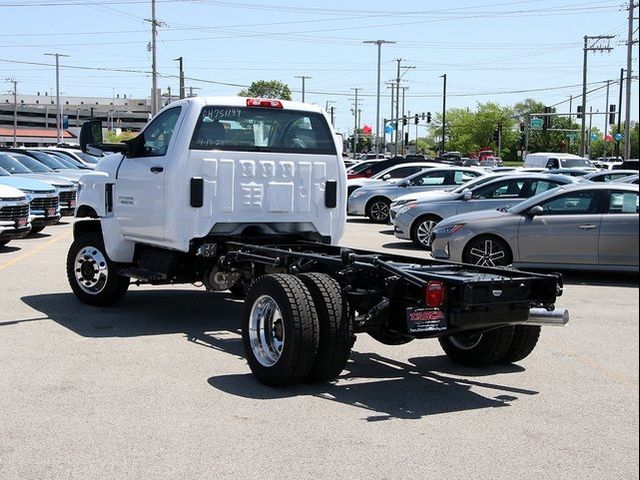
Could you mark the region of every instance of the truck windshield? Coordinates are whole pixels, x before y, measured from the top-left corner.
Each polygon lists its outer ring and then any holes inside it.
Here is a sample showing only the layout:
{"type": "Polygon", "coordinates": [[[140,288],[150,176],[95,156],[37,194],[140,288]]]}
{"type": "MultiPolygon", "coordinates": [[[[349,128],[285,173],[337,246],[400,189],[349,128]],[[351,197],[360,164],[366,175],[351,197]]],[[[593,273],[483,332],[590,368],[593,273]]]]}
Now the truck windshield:
{"type": "Polygon", "coordinates": [[[202,110],[191,139],[190,150],[201,150],[259,151],[264,152],[322,154],[336,155],[335,143],[325,118],[320,114],[314,112],[269,108],[205,106],[202,110]]]}

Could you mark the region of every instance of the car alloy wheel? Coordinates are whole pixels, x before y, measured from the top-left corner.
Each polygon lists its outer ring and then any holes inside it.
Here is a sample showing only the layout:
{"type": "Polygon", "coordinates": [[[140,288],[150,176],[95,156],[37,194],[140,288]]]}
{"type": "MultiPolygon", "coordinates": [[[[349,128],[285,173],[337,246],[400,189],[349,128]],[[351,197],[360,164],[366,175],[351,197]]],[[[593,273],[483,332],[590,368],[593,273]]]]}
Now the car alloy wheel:
{"type": "Polygon", "coordinates": [[[484,238],[474,241],[468,251],[468,262],[476,265],[493,267],[498,266],[504,266],[510,264],[509,255],[502,243],[492,238],[484,238]]]}

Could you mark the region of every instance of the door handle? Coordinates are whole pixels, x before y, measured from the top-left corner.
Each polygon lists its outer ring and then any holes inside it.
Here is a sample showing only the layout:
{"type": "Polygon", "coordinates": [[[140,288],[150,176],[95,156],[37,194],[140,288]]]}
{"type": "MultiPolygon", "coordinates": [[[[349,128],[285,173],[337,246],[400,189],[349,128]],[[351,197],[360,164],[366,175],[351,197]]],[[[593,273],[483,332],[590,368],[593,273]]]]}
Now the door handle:
{"type": "Polygon", "coordinates": [[[150,170],[154,174],[163,172],[164,168],[163,167],[153,166],[155,167],[151,167],[150,170]]]}
{"type": "Polygon", "coordinates": [[[579,225],[578,228],[582,230],[592,230],[597,228],[597,225],[593,224],[582,224],[584,225],[579,225]]]}

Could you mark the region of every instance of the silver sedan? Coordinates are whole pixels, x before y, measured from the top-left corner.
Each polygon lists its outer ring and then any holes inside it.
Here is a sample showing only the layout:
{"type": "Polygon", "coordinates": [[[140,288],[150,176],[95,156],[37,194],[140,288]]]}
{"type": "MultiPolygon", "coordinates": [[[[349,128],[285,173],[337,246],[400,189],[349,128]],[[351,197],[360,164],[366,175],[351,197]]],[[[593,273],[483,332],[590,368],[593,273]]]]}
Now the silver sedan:
{"type": "Polygon", "coordinates": [[[416,173],[396,183],[384,183],[364,186],[354,191],[348,198],[348,215],[367,216],[372,222],[381,223],[387,223],[389,219],[389,208],[392,201],[399,197],[410,193],[442,190],[459,186],[486,173],[482,170],[464,167],[443,167],[439,168],[429,168],[428,170],[416,173]]]}
{"type": "Polygon", "coordinates": [[[427,249],[431,247],[434,226],[442,220],[458,214],[487,209],[493,209],[512,206],[539,193],[552,189],[560,185],[579,182],[576,178],[562,175],[536,174],[527,173],[523,174],[507,174],[496,177],[483,183],[478,182],[469,189],[438,193],[423,201],[406,203],[397,210],[393,219],[395,237],[402,239],[411,239],[416,245],[427,249]]]}
{"type": "Polygon", "coordinates": [[[454,216],[438,224],[434,231],[435,236],[432,247],[432,254],[435,258],[487,266],[499,266],[510,265],[527,268],[573,269],[638,272],[639,259],[638,220],[638,186],[612,183],[602,184],[590,184],[581,183],[559,187],[538,195],[511,208],[454,216]]]}

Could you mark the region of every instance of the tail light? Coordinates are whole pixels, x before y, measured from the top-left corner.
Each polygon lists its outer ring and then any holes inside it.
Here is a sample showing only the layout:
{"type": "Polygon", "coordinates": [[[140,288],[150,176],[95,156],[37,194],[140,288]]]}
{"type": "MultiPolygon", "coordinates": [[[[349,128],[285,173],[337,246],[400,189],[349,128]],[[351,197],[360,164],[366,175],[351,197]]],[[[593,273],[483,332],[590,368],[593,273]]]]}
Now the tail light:
{"type": "Polygon", "coordinates": [[[249,107],[275,108],[282,109],[283,105],[281,101],[277,100],[268,99],[260,98],[248,98],[246,101],[246,105],[249,107]]]}
{"type": "Polygon", "coordinates": [[[433,308],[441,306],[443,304],[445,296],[445,287],[443,281],[432,280],[427,283],[425,290],[425,302],[427,307],[433,308]]]}

